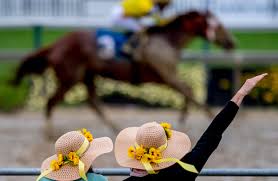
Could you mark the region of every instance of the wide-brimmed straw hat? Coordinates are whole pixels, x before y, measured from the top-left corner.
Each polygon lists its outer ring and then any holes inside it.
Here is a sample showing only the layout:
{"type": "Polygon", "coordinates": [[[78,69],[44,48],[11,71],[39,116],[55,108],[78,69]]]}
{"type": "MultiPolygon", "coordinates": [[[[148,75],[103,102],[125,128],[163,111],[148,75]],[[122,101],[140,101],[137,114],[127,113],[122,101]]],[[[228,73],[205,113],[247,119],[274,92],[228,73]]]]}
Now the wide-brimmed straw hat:
{"type": "Polygon", "coordinates": [[[84,129],[80,131],[72,131],[67,133],[63,135],[56,141],[55,146],[55,150],[56,154],[44,160],[41,166],[41,176],[51,179],[56,180],[70,181],[75,180],[81,178],[83,172],[83,177],[87,177],[84,176],[91,166],[94,160],[99,156],[105,153],[111,152],[113,149],[113,144],[111,139],[107,137],[93,138],[90,132],[84,129]],[[82,164],[83,166],[83,171],[82,168],[82,164]]]}
{"type": "MultiPolygon", "coordinates": [[[[119,133],[116,139],[115,144],[115,156],[118,164],[124,167],[146,170],[149,172],[147,168],[154,171],[160,170],[168,167],[178,162],[173,160],[179,160],[188,153],[191,148],[191,143],[189,138],[186,134],[177,131],[171,130],[171,125],[167,123],[158,124],[157,122],[153,122],[144,124],[140,127],[130,127],[123,130],[119,133]],[[158,158],[154,161],[149,161],[149,166],[144,165],[142,161],[142,157],[135,153],[140,151],[140,147],[144,149],[146,154],[147,152],[147,157],[151,157],[150,160],[154,158],[149,155],[153,155],[151,149],[155,150],[158,149],[160,150],[158,155],[153,154],[158,158]]],[[[196,172],[195,166],[192,171],[196,172]]]]}

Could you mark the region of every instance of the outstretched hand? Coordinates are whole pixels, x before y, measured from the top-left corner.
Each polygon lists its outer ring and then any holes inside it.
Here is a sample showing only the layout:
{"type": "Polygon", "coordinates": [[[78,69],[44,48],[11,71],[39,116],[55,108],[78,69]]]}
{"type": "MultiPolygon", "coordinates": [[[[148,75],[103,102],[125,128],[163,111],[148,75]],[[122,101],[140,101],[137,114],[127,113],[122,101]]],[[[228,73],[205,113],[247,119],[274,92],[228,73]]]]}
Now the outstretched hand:
{"type": "Polygon", "coordinates": [[[252,89],[256,86],[258,82],[262,80],[267,74],[268,73],[264,73],[264,74],[259,75],[252,78],[247,79],[243,85],[239,90],[234,96],[231,100],[232,101],[238,105],[239,107],[240,105],[241,104],[244,97],[251,92],[252,89]]]}
{"type": "Polygon", "coordinates": [[[269,75],[266,73],[259,75],[252,78],[247,79],[243,85],[238,92],[239,93],[245,96],[250,93],[252,89],[256,86],[258,82],[262,80],[266,75],[269,75]]]}

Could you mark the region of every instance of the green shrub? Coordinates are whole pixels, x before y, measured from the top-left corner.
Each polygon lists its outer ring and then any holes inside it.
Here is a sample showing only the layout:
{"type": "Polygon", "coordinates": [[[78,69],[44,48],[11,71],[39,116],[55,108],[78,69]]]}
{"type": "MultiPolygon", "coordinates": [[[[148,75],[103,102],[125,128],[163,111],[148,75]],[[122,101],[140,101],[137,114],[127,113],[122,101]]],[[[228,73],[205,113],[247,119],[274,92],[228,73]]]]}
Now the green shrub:
{"type": "Polygon", "coordinates": [[[25,102],[28,95],[28,89],[29,91],[27,80],[23,81],[23,83],[18,87],[14,87],[8,84],[8,81],[12,79],[14,75],[16,66],[18,64],[14,62],[4,61],[0,62],[0,110],[3,111],[11,111],[24,105],[25,102]]]}

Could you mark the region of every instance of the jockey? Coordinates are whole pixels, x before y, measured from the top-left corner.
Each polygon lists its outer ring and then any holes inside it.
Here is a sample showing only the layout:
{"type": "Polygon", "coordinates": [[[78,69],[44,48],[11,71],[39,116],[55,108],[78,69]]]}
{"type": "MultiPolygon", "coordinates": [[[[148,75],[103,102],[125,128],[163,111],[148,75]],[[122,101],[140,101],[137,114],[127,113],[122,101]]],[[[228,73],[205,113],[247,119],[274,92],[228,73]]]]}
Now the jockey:
{"type": "MultiPolygon", "coordinates": [[[[133,51],[136,47],[140,38],[136,36],[131,37],[134,33],[142,31],[146,27],[160,24],[163,22],[162,15],[162,11],[169,5],[171,0],[124,0],[116,6],[114,8],[112,11],[111,20],[112,28],[124,33],[125,39],[122,46],[120,48],[121,52],[123,53],[125,57],[130,57],[133,51]]],[[[98,41],[99,45],[102,47],[100,51],[101,57],[105,58],[112,58],[112,55],[115,55],[116,44],[112,38],[108,36],[102,36],[98,41]]]]}
{"type": "Polygon", "coordinates": [[[171,0],[123,0],[122,2],[113,9],[112,14],[111,21],[112,19],[112,27],[117,28],[126,32],[136,32],[141,31],[144,27],[159,24],[161,17],[162,11],[169,5],[170,1],[171,0]]]}

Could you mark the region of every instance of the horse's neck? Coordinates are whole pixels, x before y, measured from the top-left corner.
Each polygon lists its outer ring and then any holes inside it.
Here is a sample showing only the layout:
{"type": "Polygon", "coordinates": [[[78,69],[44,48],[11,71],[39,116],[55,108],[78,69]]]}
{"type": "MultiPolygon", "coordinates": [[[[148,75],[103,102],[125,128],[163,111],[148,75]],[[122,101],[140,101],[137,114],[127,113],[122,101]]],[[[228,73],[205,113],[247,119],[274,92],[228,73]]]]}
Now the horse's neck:
{"type": "Polygon", "coordinates": [[[181,30],[175,29],[169,29],[161,33],[161,36],[165,37],[170,44],[174,47],[179,50],[185,47],[192,41],[193,37],[193,36],[188,33],[185,32],[181,30]]]}
{"type": "MultiPolygon", "coordinates": [[[[162,36],[167,39],[172,46],[178,49],[181,49],[188,45],[192,40],[195,36],[194,37],[194,32],[190,32],[188,29],[188,33],[181,25],[181,23],[177,22],[173,22],[166,25],[163,27],[154,27],[149,29],[148,31],[150,34],[151,35],[155,35],[160,34],[158,35],[162,36]]],[[[196,25],[191,25],[194,26],[196,25]]]]}

